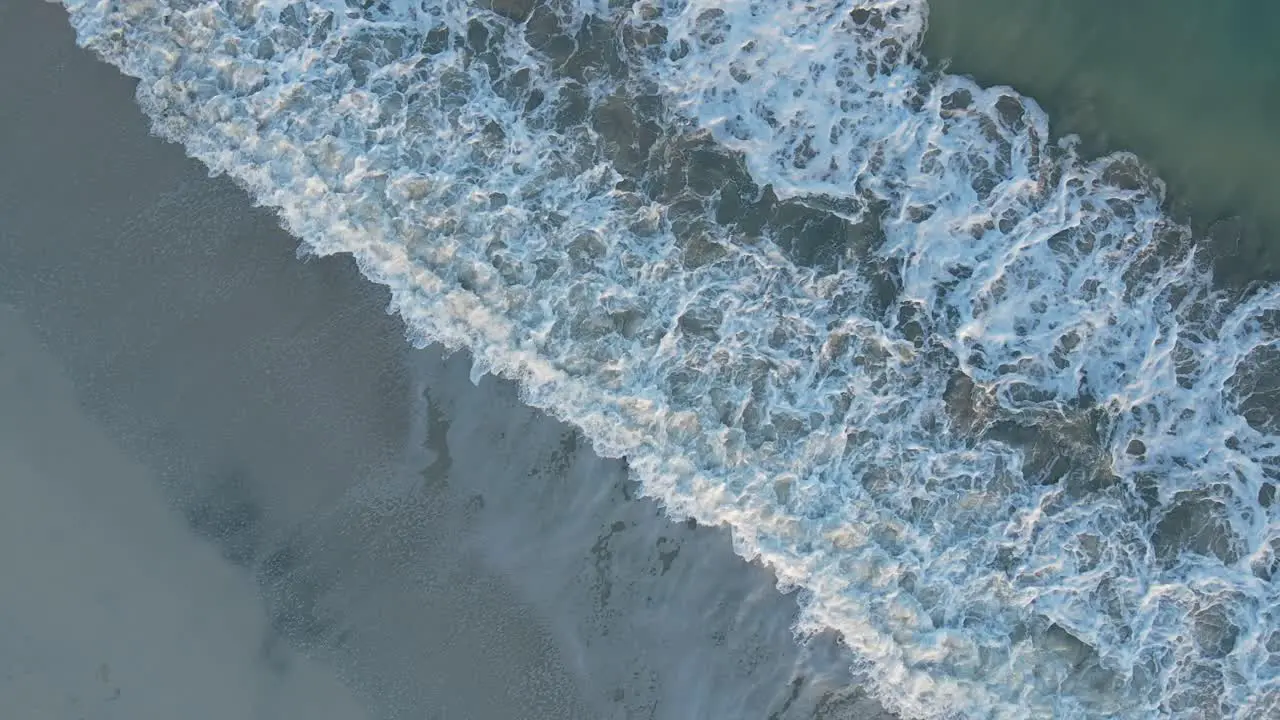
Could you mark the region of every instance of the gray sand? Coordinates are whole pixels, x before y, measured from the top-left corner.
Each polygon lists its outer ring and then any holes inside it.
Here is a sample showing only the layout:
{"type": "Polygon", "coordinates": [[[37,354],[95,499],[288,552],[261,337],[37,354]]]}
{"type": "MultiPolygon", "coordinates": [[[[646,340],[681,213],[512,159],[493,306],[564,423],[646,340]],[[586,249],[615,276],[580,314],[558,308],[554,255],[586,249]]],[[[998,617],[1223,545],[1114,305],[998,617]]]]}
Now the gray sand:
{"type": "Polygon", "coordinates": [[[850,683],[847,659],[829,637],[802,648],[790,637],[796,602],[774,591],[772,575],[733,556],[726,532],[669,522],[651,501],[635,499],[621,462],[600,460],[572,430],[521,405],[511,384],[488,378],[472,387],[466,357],[410,349],[381,289],[362,281],[347,258],[298,261],[295,241],[235,188],[148,134],[127,80],[74,47],[61,10],[35,0],[0,6],[0,307],[0,412],[9,437],[0,447],[0,498],[5,546],[0,561],[0,703],[38,713],[78,700],[83,717],[198,717],[179,702],[204,702],[209,717],[318,717],[304,703],[319,703],[335,717],[434,718],[866,718],[880,714],[850,683]]]}
{"type": "Polygon", "coordinates": [[[265,645],[271,633],[251,578],[220,559],[215,548],[193,536],[157,492],[152,474],[122,454],[78,408],[72,389],[13,312],[0,310],[0,406],[11,410],[0,414],[0,565],[0,704],[7,718],[117,718],[133,720],[260,718],[354,719],[368,717],[329,667],[303,659],[286,647],[265,645]]]}

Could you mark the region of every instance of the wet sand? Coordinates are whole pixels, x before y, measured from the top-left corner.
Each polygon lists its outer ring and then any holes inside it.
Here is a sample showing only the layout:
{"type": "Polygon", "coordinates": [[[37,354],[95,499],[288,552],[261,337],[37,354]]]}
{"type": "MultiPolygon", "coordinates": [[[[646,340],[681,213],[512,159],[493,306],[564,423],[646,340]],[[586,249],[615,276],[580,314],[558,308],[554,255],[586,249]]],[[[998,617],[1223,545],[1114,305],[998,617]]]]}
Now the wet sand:
{"type": "Polygon", "coordinates": [[[157,491],[153,474],[121,453],[78,406],[71,386],[13,311],[0,309],[0,406],[9,409],[0,418],[0,546],[0,707],[12,718],[126,718],[140,720],[309,717],[319,720],[345,720],[368,717],[330,667],[305,659],[282,644],[270,642],[271,633],[252,580],[219,558],[217,550],[191,534],[157,491]]]}
{"type": "Polygon", "coordinates": [[[1086,155],[1095,156],[1118,150],[1134,151],[1167,182],[1175,214],[1214,241],[1220,278],[1231,283],[1280,279],[1280,206],[1275,203],[1280,176],[1280,139],[1272,129],[1280,112],[1280,53],[1274,40],[1280,29],[1280,4],[1240,0],[1207,3],[1196,0],[1140,0],[1118,3],[1107,0],[930,0],[930,23],[923,50],[931,61],[946,65],[949,72],[970,75],[985,85],[1008,85],[1036,99],[1049,114],[1054,134],[1078,134],[1086,155]]]}
{"type": "Polygon", "coordinates": [[[0,627],[23,640],[0,643],[0,699],[18,698],[34,711],[95,702],[85,717],[198,717],[184,699],[210,697],[209,717],[329,717],[302,709],[319,702],[336,718],[875,718],[881,713],[850,681],[847,657],[831,637],[800,646],[790,636],[796,601],[775,591],[772,574],[735,557],[725,531],[669,522],[655,503],[635,497],[623,463],[596,457],[576,432],[520,404],[514,386],[488,377],[473,387],[466,356],[410,349],[381,289],[362,280],[347,257],[298,260],[294,240],[239,190],[155,138],[132,101],[132,82],[75,47],[61,8],[32,0],[0,6],[0,270],[0,412],[14,436],[0,447],[0,505],[8,519],[0,576],[24,580],[0,584],[0,627]]]}

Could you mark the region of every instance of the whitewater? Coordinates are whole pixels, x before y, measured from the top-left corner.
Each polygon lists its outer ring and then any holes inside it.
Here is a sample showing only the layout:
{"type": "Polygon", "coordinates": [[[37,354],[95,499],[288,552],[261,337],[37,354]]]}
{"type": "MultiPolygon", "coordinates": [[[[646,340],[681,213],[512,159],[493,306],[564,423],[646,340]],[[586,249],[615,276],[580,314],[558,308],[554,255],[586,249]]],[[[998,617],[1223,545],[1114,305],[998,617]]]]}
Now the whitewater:
{"type": "Polygon", "coordinates": [[[675,517],[731,527],[737,552],[768,564],[803,604],[797,639],[836,629],[881,702],[903,716],[925,718],[1280,717],[1278,436],[1274,398],[1280,364],[1280,289],[1216,290],[1202,244],[1162,210],[1164,188],[1133,155],[1083,159],[1071,139],[1053,140],[1045,113],[1018,93],[929,70],[918,50],[928,19],[923,0],[640,0],[293,0],[62,0],[81,43],[138,80],[138,99],[157,133],[247,189],[315,254],[352,253],[368,279],[388,286],[413,342],[467,349],[476,369],[518,380],[524,401],[578,426],[603,456],[625,456],[635,479],[675,517]]]}

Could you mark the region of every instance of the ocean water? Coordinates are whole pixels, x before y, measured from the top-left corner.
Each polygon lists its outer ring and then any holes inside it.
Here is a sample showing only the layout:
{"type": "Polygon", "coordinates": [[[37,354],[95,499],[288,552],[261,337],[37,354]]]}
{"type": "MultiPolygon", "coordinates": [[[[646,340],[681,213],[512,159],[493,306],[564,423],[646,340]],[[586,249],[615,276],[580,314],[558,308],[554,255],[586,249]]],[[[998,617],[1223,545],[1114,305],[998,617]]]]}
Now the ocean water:
{"type": "Polygon", "coordinates": [[[1280,105],[1280,57],[1274,39],[1280,31],[1280,4],[1256,0],[1225,0],[1209,3],[1192,0],[1133,0],[1120,4],[1099,0],[1063,3],[1052,0],[932,0],[924,49],[930,60],[994,84],[1008,84],[1037,99],[1052,118],[1055,132],[1079,134],[1084,152],[1095,155],[1121,149],[1135,152],[1166,181],[1186,220],[1227,246],[1218,268],[1221,279],[1247,281],[1261,277],[1276,278],[1280,262],[1272,240],[1280,231],[1280,210],[1274,202],[1280,141],[1272,130],[1280,105]]]}
{"type": "Polygon", "coordinates": [[[574,424],[603,456],[626,456],[632,477],[674,517],[730,526],[738,554],[765,562],[801,601],[797,640],[836,630],[880,701],[905,717],[1272,717],[1280,713],[1275,418],[1280,290],[1216,291],[1203,243],[1164,210],[1164,186],[1135,155],[1090,158],[1050,135],[1046,113],[1018,93],[935,71],[919,51],[929,9],[919,0],[788,2],[445,0],[64,0],[80,42],[139,80],[138,98],[158,133],[244,186],[317,254],[352,253],[369,279],[387,285],[413,341],[468,349],[474,382],[489,372],[518,380],[524,401],[574,424]]]}

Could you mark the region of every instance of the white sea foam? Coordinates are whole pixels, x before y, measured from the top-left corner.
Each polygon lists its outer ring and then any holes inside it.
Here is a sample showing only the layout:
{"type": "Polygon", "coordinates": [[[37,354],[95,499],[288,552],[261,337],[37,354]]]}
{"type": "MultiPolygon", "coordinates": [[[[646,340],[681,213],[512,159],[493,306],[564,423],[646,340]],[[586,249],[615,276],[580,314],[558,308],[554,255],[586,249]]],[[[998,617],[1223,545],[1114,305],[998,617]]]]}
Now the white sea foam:
{"type": "Polygon", "coordinates": [[[1280,634],[1274,574],[1280,534],[1274,500],[1275,425],[1263,401],[1276,368],[1280,291],[1266,288],[1239,302],[1215,294],[1184,230],[1161,215],[1162,187],[1130,156],[1084,162],[1069,145],[1050,143],[1044,113],[1014,93],[920,70],[914,54],[927,12],[922,2],[644,2],[619,10],[586,1],[532,14],[519,0],[489,0],[484,10],[457,0],[312,2],[273,0],[64,0],[82,42],[141,80],[138,97],[157,128],[215,171],[233,175],[318,253],[353,252],[369,278],[387,285],[415,340],[469,348],[479,371],[519,378],[526,401],[580,426],[602,454],[626,455],[643,488],[677,514],[732,526],[738,552],[770,563],[784,586],[804,589],[803,631],[834,627],[867,666],[885,703],[912,717],[1259,716],[1280,712],[1280,634]],[[832,266],[801,267],[776,243],[711,221],[719,193],[653,193],[615,147],[643,129],[605,130],[612,111],[652,100],[668,108],[651,119],[668,140],[703,129],[742,158],[754,182],[882,234],[872,247],[848,247],[832,266]]]}

